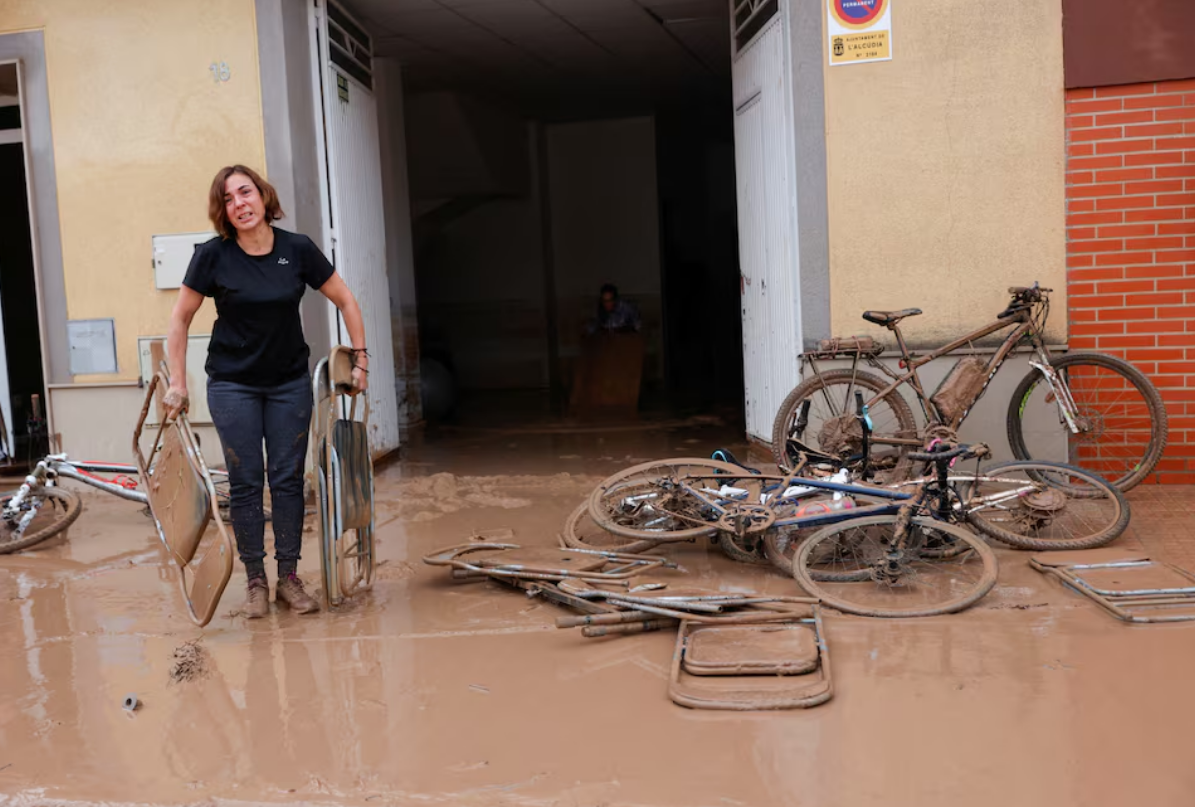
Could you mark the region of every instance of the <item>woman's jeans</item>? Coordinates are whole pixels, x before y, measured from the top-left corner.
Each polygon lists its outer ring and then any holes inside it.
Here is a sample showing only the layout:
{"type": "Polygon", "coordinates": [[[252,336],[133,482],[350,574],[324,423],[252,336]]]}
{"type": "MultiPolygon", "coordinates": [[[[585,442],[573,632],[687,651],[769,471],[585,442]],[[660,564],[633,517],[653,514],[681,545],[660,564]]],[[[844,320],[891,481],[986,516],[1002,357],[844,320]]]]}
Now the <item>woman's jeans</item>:
{"type": "Polygon", "coordinates": [[[270,487],[275,553],[280,577],[294,572],[300,557],[304,514],[303,478],[312,410],[312,390],[310,377],[304,377],[275,387],[261,388],[225,381],[208,381],[207,396],[211,416],[222,443],[230,482],[230,515],[240,557],[250,577],[265,576],[265,559],[263,495],[266,473],[270,487]],[[263,461],[263,440],[267,462],[263,461]]]}

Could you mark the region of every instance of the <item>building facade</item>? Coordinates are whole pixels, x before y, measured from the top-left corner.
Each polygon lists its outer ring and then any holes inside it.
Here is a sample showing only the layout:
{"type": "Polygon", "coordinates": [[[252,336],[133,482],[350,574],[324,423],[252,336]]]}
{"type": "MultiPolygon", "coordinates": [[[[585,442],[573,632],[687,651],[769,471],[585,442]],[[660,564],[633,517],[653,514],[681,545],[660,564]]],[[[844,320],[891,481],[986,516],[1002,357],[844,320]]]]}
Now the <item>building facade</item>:
{"type": "MultiPolygon", "coordinates": [[[[879,332],[858,318],[863,309],[919,307],[926,313],[904,324],[914,346],[931,346],[988,321],[1005,304],[1007,287],[1038,282],[1055,290],[1049,341],[1061,349],[1098,349],[1123,355],[1141,366],[1161,389],[1171,417],[1171,445],[1154,481],[1195,481],[1189,445],[1195,437],[1195,329],[1187,315],[1195,296],[1195,52],[1170,33],[1195,26],[1189,2],[1167,0],[1129,6],[1114,1],[1024,0],[981,6],[961,0],[876,0],[891,16],[890,61],[832,64],[827,0],[715,0],[724,28],[729,94],[724,114],[733,118],[747,432],[766,440],[779,402],[800,379],[796,353],[821,337],[879,332]]],[[[20,424],[40,383],[57,445],[71,453],[123,459],[142,395],[149,341],[164,334],[175,292],[156,273],[157,249],[206,233],[206,185],[219,167],[236,161],[262,166],[282,195],[287,226],[315,237],[371,307],[371,347],[387,374],[374,377],[378,454],[398,447],[400,427],[420,419],[415,243],[404,89],[405,56],[379,52],[376,41],[401,39],[405,31],[373,22],[385,3],[224,0],[98,4],[66,0],[0,0],[0,62],[20,71],[10,105],[18,107],[20,160],[27,177],[35,293],[36,323],[5,337],[14,401],[5,416],[20,424]],[[14,356],[30,356],[35,332],[42,375],[14,366],[14,356]]],[[[1014,362],[980,404],[963,436],[987,439],[1002,428],[1007,394],[1029,368],[1014,362]]],[[[660,14],[662,0],[595,2],[574,19],[561,3],[537,4],[575,25],[621,25],[636,6],[660,14]]],[[[305,327],[317,355],[340,337],[334,312],[318,297],[304,303],[305,327]]],[[[200,337],[210,329],[214,310],[206,305],[191,330],[200,337]]],[[[535,193],[552,190],[551,176],[529,183],[535,193]]]]}

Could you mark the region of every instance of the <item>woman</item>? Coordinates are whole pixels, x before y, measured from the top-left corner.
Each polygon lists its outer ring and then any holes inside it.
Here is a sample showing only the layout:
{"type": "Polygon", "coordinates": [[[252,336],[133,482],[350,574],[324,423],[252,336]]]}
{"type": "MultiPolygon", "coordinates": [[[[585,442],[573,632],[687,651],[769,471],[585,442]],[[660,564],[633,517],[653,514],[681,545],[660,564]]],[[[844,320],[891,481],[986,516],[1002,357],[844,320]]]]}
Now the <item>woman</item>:
{"type": "Polygon", "coordinates": [[[272,226],[283,215],[275,190],[252,169],[236,164],[218,171],[209,194],[209,217],[219,236],[197,247],[172,312],[167,343],[171,385],[164,400],[167,417],[174,417],[188,406],[185,365],[188,328],[205,297],[214,297],[218,316],[212,333],[207,361],[209,409],[224,450],[230,481],[232,525],[247,576],[247,597],[243,612],[248,618],[261,618],[269,613],[269,587],[265,570],[263,478],[268,471],[278,576],[275,600],[302,614],[319,610],[296,573],[301,547],[304,512],[303,476],[312,406],[309,352],[302,330],[298,306],[307,286],[318,290],[339,308],[350,336],[355,358],[352,379],[359,392],[367,388],[367,358],[363,320],[358,304],[340,276],[310,239],[272,226]]]}

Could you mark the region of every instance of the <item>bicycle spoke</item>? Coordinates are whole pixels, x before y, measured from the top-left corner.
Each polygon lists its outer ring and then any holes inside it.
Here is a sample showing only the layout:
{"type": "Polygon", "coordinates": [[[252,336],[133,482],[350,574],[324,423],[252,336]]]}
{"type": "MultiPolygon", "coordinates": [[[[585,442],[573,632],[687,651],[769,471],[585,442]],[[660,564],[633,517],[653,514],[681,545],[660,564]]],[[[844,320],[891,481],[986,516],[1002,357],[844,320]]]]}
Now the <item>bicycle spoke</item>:
{"type": "Polygon", "coordinates": [[[788,469],[803,452],[815,459],[850,465],[859,463],[862,456],[864,430],[853,402],[856,392],[862,392],[869,398],[868,405],[872,426],[869,465],[886,480],[896,481],[907,473],[909,463],[902,458],[910,449],[918,446],[916,423],[911,412],[897,392],[879,399],[874,396],[886,388],[882,380],[864,373],[830,371],[809,379],[791,393],[778,415],[773,430],[773,453],[780,467],[788,469]]]}
{"type": "Polygon", "coordinates": [[[1057,392],[1039,372],[1024,379],[1015,394],[1008,422],[1009,438],[1016,455],[1025,459],[1059,460],[1105,476],[1124,491],[1141,481],[1155,466],[1166,443],[1166,414],[1156,390],[1140,372],[1123,360],[1100,354],[1075,353],[1054,360],[1059,386],[1057,392]],[[1062,406],[1068,394],[1073,403],[1074,430],[1067,420],[1062,406]]]}
{"type": "Polygon", "coordinates": [[[820,597],[829,605],[851,613],[876,616],[916,616],[953,611],[965,607],[988,591],[995,580],[995,561],[989,550],[963,530],[926,519],[915,519],[903,541],[896,540],[896,519],[879,517],[845,522],[811,536],[798,552],[793,573],[811,595],[820,597]]]}
{"type": "Polygon", "coordinates": [[[1074,467],[1041,462],[1021,461],[993,467],[988,472],[962,484],[965,511],[969,520],[979,529],[995,538],[1022,548],[1035,549],[1067,548],[1072,549],[1088,548],[1105,544],[1119,535],[1127,524],[1128,509],[1120,494],[1105,481],[1074,467]]]}

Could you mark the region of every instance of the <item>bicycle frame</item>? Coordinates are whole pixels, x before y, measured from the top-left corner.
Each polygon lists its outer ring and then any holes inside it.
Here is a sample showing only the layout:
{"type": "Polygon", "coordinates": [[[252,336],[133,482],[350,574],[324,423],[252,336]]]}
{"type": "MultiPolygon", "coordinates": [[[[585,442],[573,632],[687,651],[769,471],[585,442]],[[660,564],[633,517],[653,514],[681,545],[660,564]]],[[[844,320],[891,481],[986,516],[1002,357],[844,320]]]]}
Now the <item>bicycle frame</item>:
{"type": "MultiPolygon", "coordinates": [[[[777,506],[792,504],[813,492],[820,491],[887,500],[883,503],[860,506],[842,510],[791,517],[776,518],[769,526],[797,529],[811,529],[867,516],[896,514],[911,504],[914,509],[924,504],[924,493],[931,484],[954,486],[959,483],[982,481],[1001,481],[1015,484],[1023,480],[1006,479],[981,473],[944,476],[927,476],[886,487],[861,486],[799,476],[794,472],[785,476],[751,475],[742,478],[757,482],[772,482],[763,491],[779,489],[786,493],[768,497],[761,506],[774,510],[777,506]],[[798,489],[796,493],[786,494],[794,486],[798,489]],[[916,488],[911,493],[900,488],[916,488]]],[[[695,475],[680,479],[680,490],[707,506],[721,518],[733,514],[737,508],[745,503],[742,498],[726,496],[714,485],[729,481],[724,475],[695,475]]],[[[966,514],[1002,505],[1036,488],[1032,485],[1024,485],[967,503],[966,514]]],[[[659,494],[643,494],[627,499],[636,503],[653,498],[659,494]]],[[[939,512],[929,512],[929,516],[943,520],[946,514],[939,512]]]]}
{"type": "MultiPolygon", "coordinates": [[[[1029,308],[990,323],[941,347],[922,355],[910,352],[898,325],[889,326],[895,336],[901,357],[900,366],[908,369],[903,373],[898,373],[879,361],[874,354],[853,352],[852,373],[856,373],[860,357],[893,381],[865,402],[869,408],[907,383],[914,391],[926,423],[940,422],[956,432],[1012,351],[1024,340],[1030,341],[1039,361],[1029,364],[1042,373],[1055,396],[1064,420],[1073,433],[1078,433],[1077,407],[1066,385],[1050,364],[1050,355],[1040,335],[1033,328],[1029,308]],[[944,419],[926,392],[917,369],[966,345],[1009,328],[1013,328],[986,366],[984,384],[965,409],[948,422],[944,419]]],[[[905,446],[919,448],[923,442],[918,436],[904,437],[871,434],[870,441],[873,445],[905,446]]],[[[822,374],[815,361],[820,354],[814,352],[802,354],[802,361],[808,361],[818,377],[822,374]]],[[[836,411],[836,405],[822,390],[834,417],[845,413],[836,411]]],[[[853,382],[847,389],[846,401],[850,401],[855,388],[853,382]]]]}
{"type": "MultiPolygon", "coordinates": [[[[781,487],[786,491],[794,485],[803,488],[890,500],[885,504],[868,505],[827,513],[821,513],[791,518],[776,519],[774,525],[801,529],[824,526],[845,520],[872,515],[885,515],[897,512],[903,504],[916,495],[888,488],[868,487],[790,475],[785,477],[751,477],[755,480],[780,480],[776,486],[781,487]]],[[[704,477],[689,477],[681,482],[681,489],[711,508],[721,516],[733,513],[735,506],[742,503],[737,499],[723,498],[719,501],[709,494],[718,492],[708,488],[703,490],[694,487],[688,480],[706,479],[717,480],[716,476],[704,477]]],[[[781,495],[769,498],[765,506],[772,508],[782,504],[790,504],[808,494],[812,490],[804,490],[791,496],[781,495]]]]}

